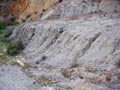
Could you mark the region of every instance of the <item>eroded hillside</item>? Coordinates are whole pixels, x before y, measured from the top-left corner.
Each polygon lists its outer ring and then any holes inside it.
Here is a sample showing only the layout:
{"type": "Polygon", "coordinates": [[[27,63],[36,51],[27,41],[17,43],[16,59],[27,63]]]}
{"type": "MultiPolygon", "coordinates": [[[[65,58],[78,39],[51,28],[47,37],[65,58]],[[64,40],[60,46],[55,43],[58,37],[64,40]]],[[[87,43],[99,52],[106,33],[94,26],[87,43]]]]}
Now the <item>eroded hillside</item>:
{"type": "Polygon", "coordinates": [[[22,48],[22,54],[11,59],[7,62],[7,66],[5,65],[0,66],[0,84],[0,89],[5,90],[119,90],[120,86],[120,0],[24,0],[20,2],[18,0],[11,4],[11,12],[17,17],[16,20],[22,23],[17,26],[9,36],[7,36],[7,41],[17,45],[22,48]],[[19,7],[17,7],[17,3],[21,3],[19,7]],[[20,10],[20,13],[17,13],[17,10],[20,10]],[[20,9],[22,5],[24,9],[20,9]],[[13,83],[16,86],[12,87],[13,83]],[[15,77],[14,79],[11,77],[15,77]],[[24,3],[24,5],[21,4],[24,3]]]}
{"type": "Polygon", "coordinates": [[[120,10],[120,1],[118,0],[15,0],[17,1],[13,1],[10,5],[10,7],[9,11],[15,16],[17,21],[20,22],[32,21],[37,20],[52,19],[70,17],[74,19],[74,18],[87,15],[89,14],[102,13],[106,14],[107,13],[119,12],[120,10]]]}

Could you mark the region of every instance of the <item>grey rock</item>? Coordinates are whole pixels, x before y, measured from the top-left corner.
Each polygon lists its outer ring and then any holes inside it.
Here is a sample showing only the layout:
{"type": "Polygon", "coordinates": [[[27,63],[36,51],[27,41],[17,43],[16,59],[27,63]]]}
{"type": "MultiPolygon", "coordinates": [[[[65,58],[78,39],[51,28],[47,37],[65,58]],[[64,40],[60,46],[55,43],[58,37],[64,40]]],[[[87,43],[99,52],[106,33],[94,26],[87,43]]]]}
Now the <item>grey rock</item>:
{"type": "Polygon", "coordinates": [[[8,39],[8,41],[15,42],[13,43],[21,42],[24,47],[26,47],[26,46],[34,35],[35,29],[32,25],[32,27],[27,27],[27,29],[23,28],[27,26],[27,25],[24,24],[24,23],[22,24],[21,24],[17,27],[15,29],[13,33],[8,39]],[[24,30],[24,31],[23,32],[23,30],[24,30]],[[27,31],[26,32],[26,30],[27,30],[27,31]],[[24,38],[24,39],[23,40],[23,38],[24,38]]]}
{"type": "MultiPolygon", "coordinates": [[[[9,40],[13,42],[21,41],[25,48],[23,52],[25,58],[25,62],[31,66],[27,72],[34,74],[36,82],[40,82],[41,87],[38,89],[31,89],[34,90],[119,90],[120,85],[119,84],[119,78],[120,46],[120,19],[119,15],[120,4],[119,6],[120,0],[63,0],[63,1],[48,9],[48,11],[43,14],[42,21],[38,21],[29,23],[25,23],[20,25],[13,31],[12,35],[10,35],[9,40]],[[58,16],[59,19],[49,20],[44,20],[53,16],[58,16]],[[91,70],[90,68],[94,68],[96,70],[91,70]],[[71,18],[65,18],[67,17],[73,17],[71,18]],[[31,68],[35,66],[37,68],[31,68]],[[51,85],[47,85],[47,83],[51,85]],[[83,67],[85,68],[78,68],[83,67]],[[115,75],[118,74],[118,76],[115,75]]],[[[6,82],[2,79],[4,76],[2,75],[0,79],[3,82],[1,88],[4,90],[5,85],[9,87],[6,82]]],[[[27,77],[27,85],[29,86],[30,83],[27,77]]],[[[21,90],[25,88],[26,90],[30,90],[29,88],[23,87],[21,90]]],[[[16,82],[21,82],[20,80],[16,82]]],[[[22,74],[16,75],[18,76],[22,74]]],[[[11,89],[11,83],[10,87],[11,89]]]]}
{"type": "Polygon", "coordinates": [[[62,2],[61,3],[51,7],[45,14],[43,14],[42,20],[51,17],[59,16],[58,18],[72,17],[76,18],[76,17],[88,15],[96,13],[103,13],[103,14],[107,13],[120,12],[120,1],[118,0],[62,0],[62,2]]]}
{"type": "Polygon", "coordinates": [[[39,90],[40,86],[34,85],[33,84],[34,80],[27,76],[22,70],[20,70],[22,69],[16,66],[13,66],[10,65],[6,66],[0,66],[0,90],[39,90]],[[4,71],[1,70],[4,69],[4,71]]]}
{"type": "Polygon", "coordinates": [[[27,23],[20,27],[20,25],[16,28],[11,36],[11,38],[13,37],[15,41],[19,39],[24,43],[26,43],[27,46],[24,52],[29,62],[34,63],[32,62],[40,61],[43,65],[43,63],[48,64],[54,67],[63,67],[67,68],[71,67],[73,63],[75,63],[81,66],[87,66],[110,70],[116,68],[116,64],[119,60],[120,39],[119,35],[120,31],[119,22],[120,24],[119,19],[113,19],[109,17],[102,17],[98,15],[94,15],[93,17],[88,18],[88,20],[71,20],[73,21],[57,20],[50,21],[31,23],[27,23]],[[41,59],[44,54],[47,58],[47,59],[43,61],[41,59]],[[34,32],[32,31],[34,30],[29,28],[34,27],[35,31],[34,32]],[[63,32],[61,33],[59,32],[62,28],[63,32]],[[34,37],[32,37],[33,32],[34,33],[34,37]]]}

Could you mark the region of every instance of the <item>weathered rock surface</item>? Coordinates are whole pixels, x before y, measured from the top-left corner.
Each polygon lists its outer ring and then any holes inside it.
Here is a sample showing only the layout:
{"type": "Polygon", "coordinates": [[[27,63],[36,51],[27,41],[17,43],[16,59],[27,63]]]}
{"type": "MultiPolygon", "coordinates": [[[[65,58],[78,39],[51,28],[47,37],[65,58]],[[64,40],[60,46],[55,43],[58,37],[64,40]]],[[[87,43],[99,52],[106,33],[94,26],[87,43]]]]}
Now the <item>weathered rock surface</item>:
{"type": "Polygon", "coordinates": [[[11,2],[9,11],[18,19],[15,19],[19,22],[31,21],[36,20],[39,18],[40,18],[40,17],[44,11],[45,11],[49,8],[54,4],[59,1],[57,0],[15,0],[17,1],[13,1],[11,2]]]}
{"type": "Polygon", "coordinates": [[[24,73],[20,67],[16,66],[7,65],[9,66],[7,66],[3,65],[5,66],[0,66],[0,90],[39,90],[40,87],[36,85],[33,84],[34,80],[29,77],[24,73]]]}
{"type": "Polygon", "coordinates": [[[9,11],[15,16],[17,21],[19,22],[23,22],[37,20],[41,20],[41,16],[42,18],[42,20],[47,19],[51,19],[67,17],[79,17],[80,15],[83,16],[88,14],[99,13],[103,13],[118,12],[120,11],[120,1],[118,0],[15,0],[17,1],[12,1],[12,3],[10,5],[9,11]]]}
{"type": "Polygon", "coordinates": [[[115,19],[111,19],[111,17],[104,17],[97,15],[92,17],[87,20],[71,20],[73,21],[58,20],[39,22],[29,23],[23,24],[17,27],[10,38],[16,41],[20,40],[27,45],[26,49],[24,51],[25,54],[30,63],[38,61],[42,63],[48,64],[54,67],[64,67],[68,68],[72,66],[72,64],[76,64],[80,66],[88,66],[95,67],[103,69],[115,69],[116,67],[116,63],[119,62],[120,40],[119,34],[120,34],[119,18],[115,19]],[[42,57],[46,57],[43,60],[42,57]]]}
{"type": "Polygon", "coordinates": [[[119,55],[120,57],[120,23],[119,14],[115,13],[111,14],[106,14],[106,17],[102,14],[95,14],[89,17],[88,16],[80,18],[81,19],[76,20],[62,19],[50,20],[46,20],[41,22],[25,23],[18,26],[8,40],[17,41],[21,40],[20,41],[25,44],[26,48],[23,52],[26,59],[26,63],[30,65],[30,66],[34,68],[30,68],[27,72],[32,73],[35,77],[36,82],[40,84],[42,89],[45,90],[100,90],[119,90],[120,85],[119,82],[119,69],[120,65],[119,64],[120,60],[119,55]]]}
{"type": "MultiPolygon", "coordinates": [[[[25,74],[32,75],[34,80],[35,80],[34,85],[35,83],[40,84],[31,90],[118,90],[119,90],[120,86],[120,10],[120,0],[59,0],[58,3],[50,4],[46,2],[50,8],[44,9],[42,8],[43,12],[40,18],[41,21],[32,22],[20,24],[13,32],[8,39],[12,42],[16,42],[20,41],[25,48],[23,52],[24,58],[24,62],[21,63],[22,60],[16,60],[21,64],[23,68],[25,74]]],[[[22,76],[28,81],[25,81],[25,85],[30,85],[29,78],[22,76]]],[[[31,89],[24,87],[19,90],[29,90],[31,89]]],[[[11,82],[7,86],[5,81],[4,81],[6,86],[11,88],[11,82]]],[[[31,18],[25,19],[27,22],[31,18]]],[[[45,0],[51,2],[53,0],[45,0]]],[[[18,19],[22,21],[21,17],[18,19]]],[[[2,84],[0,87],[4,88],[2,84]]],[[[37,3],[37,0],[33,1],[37,3]]],[[[0,78],[0,81],[4,79],[0,78]]],[[[16,82],[22,82],[19,80],[16,82]]],[[[10,90],[8,88],[4,90],[10,90]]],[[[41,4],[41,0],[39,0],[41,4]]],[[[2,75],[2,77],[6,78],[2,75]]],[[[32,3],[35,5],[37,4],[32,3]]],[[[45,3],[40,6],[44,5],[45,3]]],[[[16,90],[16,86],[15,89],[16,90]]]]}
{"type": "Polygon", "coordinates": [[[61,18],[66,17],[70,17],[75,18],[80,16],[84,16],[89,14],[100,13],[104,13],[102,14],[113,12],[119,12],[120,10],[120,1],[118,0],[62,0],[62,2],[54,6],[45,13],[45,15],[43,15],[43,20],[46,14],[47,16],[49,13],[50,12],[54,11],[51,16],[50,14],[48,17],[46,17],[46,19],[48,18],[48,19],[53,17],[57,16],[61,18]]]}

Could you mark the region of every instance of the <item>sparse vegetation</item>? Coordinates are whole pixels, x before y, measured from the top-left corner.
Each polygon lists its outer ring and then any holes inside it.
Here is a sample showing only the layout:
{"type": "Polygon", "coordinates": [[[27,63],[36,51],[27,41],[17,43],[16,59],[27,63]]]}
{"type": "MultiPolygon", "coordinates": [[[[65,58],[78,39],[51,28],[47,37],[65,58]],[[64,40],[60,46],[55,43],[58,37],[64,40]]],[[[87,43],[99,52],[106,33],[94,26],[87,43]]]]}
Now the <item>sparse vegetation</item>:
{"type": "Polygon", "coordinates": [[[66,76],[66,78],[71,76],[71,74],[69,70],[65,69],[61,69],[61,71],[60,71],[65,78],[66,76]]]}
{"type": "Polygon", "coordinates": [[[0,31],[0,64],[6,64],[6,62],[8,59],[8,55],[6,53],[7,47],[7,43],[3,42],[1,42],[1,40],[3,36],[0,31]]]}
{"type": "Polygon", "coordinates": [[[84,82],[88,83],[97,84],[101,84],[102,82],[102,80],[97,78],[89,78],[84,82]]]}
{"type": "Polygon", "coordinates": [[[13,50],[10,54],[10,48],[14,46],[13,44],[12,46],[10,42],[7,42],[6,37],[5,39],[5,34],[6,30],[5,32],[7,26],[9,26],[9,25],[15,28],[17,25],[16,23],[7,24],[4,20],[4,22],[0,22],[0,63],[2,64],[7,62],[8,61],[8,57],[12,55],[13,57],[13,55],[17,55],[18,53],[18,51],[15,51],[15,48],[13,53],[13,50]],[[9,52],[9,53],[8,54],[8,52],[9,52]]]}
{"type": "Polygon", "coordinates": [[[57,90],[73,90],[71,87],[67,86],[61,86],[60,89],[57,90]]]}
{"type": "Polygon", "coordinates": [[[21,66],[18,62],[14,61],[10,63],[12,64],[10,65],[13,65],[21,67],[21,66]]]}
{"type": "Polygon", "coordinates": [[[83,79],[85,78],[81,75],[79,75],[80,80],[81,79],[83,79]]]}
{"type": "Polygon", "coordinates": [[[19,54],[20,54],[21,50],[23,49],[21,43],[22,42],[18,42],[14,43],[9,43],[9,44],[7,48],[7,52],[6,53],[10,56],[15,56],[19,54]]]}
{"type": "Polygon", "coordinates": [[[0,65],[3,64],[7,64],[5,63],[9,60],[8,59],[7,55],[0,55],[0,65]]]}
{"type": "Polygon", "coordinates": [[[118,80],[120,80],[120,72],[117,72],[116,75],[118,80]]]}
{"type": "Polygon", "coordinates": [[[41,76],[40,76],[37,82],[39,83],[43,86],[49,86],[53,84],[53,81],[45,76],[43,75],[41,76]]]}
{"type": "Polygon", "coordinates": [[[34,77],[36,76],[31,73],[26,75],[28,75],[28,76],[32,78],[33,77],[34,77]]]}
{"type": "Polygon", "coordinates": [[[72,64],[70,68],[75,68],[79,66],[77,63],[72,63],[72,64]]]}

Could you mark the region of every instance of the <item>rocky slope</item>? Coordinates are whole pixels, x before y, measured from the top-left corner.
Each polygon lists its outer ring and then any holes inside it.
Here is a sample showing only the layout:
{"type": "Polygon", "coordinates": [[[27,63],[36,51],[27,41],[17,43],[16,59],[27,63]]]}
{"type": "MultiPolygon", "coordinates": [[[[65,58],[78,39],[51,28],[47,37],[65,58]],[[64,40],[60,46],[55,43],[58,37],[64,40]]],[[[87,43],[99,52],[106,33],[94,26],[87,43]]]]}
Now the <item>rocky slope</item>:
{"type": "Polygon", "coordinates": [[[18,19],[15,19],[19,22],[31,21],[35,20],[52,19],[64,17],[70,17],[75,18],[77,17],[86,15],[96,13],[103,13],[118,12],[120,11],[120,1],[118,0],[17,0],[12,2],[10,6],[10,12],[18,19]]]}
{"type": "Polygon", "coordinates": [[[96,15],[94,16],[87,19],[89,20],[67,20],[69,21],[63,20],[57,20],[40,22],[30,23],[23,24],[17,27],[15,31],[11,36],[9,39],[16,41],[22,41],[24,45],[28,45],[27,46],[24,52],[25,53],[27,58],[32,62],[36,62],[37,61],[47,63],[55,67],[64,67],[68,68],[71,67],[72,63],[75,63],[81,66],[82,65],[97,67],[105,69],[113,69],[116,67],[114,66],[119,60],[119,47],[120,49],[119,42],[119,23],[120,23],[118,18],[112,20],[110,16],[106,17],[102,17],[101,15],[96,15]],[[45,60],[41,60],[44,56],[45,60]]]}
{"type": "Polygon", "coordinates": [[[8,11],[12,12],[12,14],[17,18],[15,19],[19,22],[31,21],[36,20],[41,17],[39,16],[43,14],[42,13],[54,4],[58,2],[58,0],[15,0],[17,1],[13,1],[10,6],[10,10],[8,11]]]}
{"type": "MultiPolygon", "coordinates": [[[[31,69],[30,72],[32,72],[36,77],[36,78],[40,77],[45,76],[49,82],[47,82],[47,84],[55,88],[60,86],[62,87],[61,83],[63,83],[74,90],[81,90],[82,87],[76,86],[79,82],[81,86],[84,82],[83,88],[87,88],[82,90],[119,90],[119,83],[117,83],[119,80],[119,69],[120,65],[119,64],[120,60],[119,55],[120,57],[120,20],[118,15],[117,13],[115,14],[106,14],[106,16],[98,14],[94,14],[93,16],[89,17],[84,17],[78,20],[58,19],[60,20],[50,20],[39,22],[27,23],[19,25],[14,31],[12,35],[8,39],[14,42],[21,41],[24,46],[26,47],[24,51],[24,53],[26,60],[25,62],[31,66],[32,67],[36,67],[39,69],[31,69]],[[112,82],[117,82],[116,86],[112,84],[110,88],[110,83],[114,83],[112,82]],[[83,74],[81,69],[79,71],[79,67],[80,68],[84,67],[83,74]],[[72,77],[72,82],[68,83],[71,79],[72,77]],[[54,83],[51,82],[57,82],[58,81],[60,82],[52,84],[54,83]],[[82,77],[83,81],[82,83],[81,80],[82,77]],[[59,80],[59,78],[64,78],[62,79],[59,80]],[[75,89],[75,88],[79,88],[80,89],[75,89]],[[47,69],[47,71],[45,70],[43,69],[47,69]],[[90,70],[92,69],[93,71],[90,70]],[[99,86],[102,85],[104,86],[99,86]],[[54,80],[55,77],[55,81],[54,80]]],[[[41,85],[42,81],[40,81],[41,85]]]]}
{"type": "MultiPolygon", "coordinates": [[[[22,63],[22,69],[25,71],[21,71],[28,75],[32,75],[32,80],[34,80],[33,90],[91,90],[119,90],[120,86],[120,10],[120,0],[62,0],[56,1],[53,3],[48,5],[48,6],[44,12],[44,8],[40,9],[43,10],[42,15],[35,19],[34,17],[35,22],[29,22],[20,24],[13,32],[8,39],[10,41],[16,43],[20,42],[25,48],[23,51],[23,55],[24,59],[23,60],[19,59],[19,62],[22,63]]],[[[10,90],[11,84],[4,81],[5,84],[1,86],[3,90],[10,90]],[[3,89],[3,86],[8,88],[3,89]]],[[[27,80],[25,84],[31,87],[31,83],[27,83],[31,79],[24,76],[27,80]]],[[[21,21],[25,15],[26,9],[24,13],[20,16],[19,21],[21,21]]],[[[4,82],[3,81],[2,77],[4,77],[3,74],[0,74],[0,83],[4,82]]],[[[29,88],[25,87],[21,84],[25,88],[17,89],[18,90],[25,90],[25,89],[29,90],[29,88]]],[[[29,19],[33,17],[31,16],[28,18],[24,18],[25,21],[29,21],[29,19]]],[[[17,87],[12,88],[13,90],[17,90],[16,89],[17,87]]],[[[21,82],[19,79],[16,81],[21,82]]],[[[47,0],[51,2],[52,0],[47,0]]],[[[46,1],[43,5],[46,3],[48,4],[46,1]]],[[[46,0],[41,0],[44,1],[46,0]]],[[[38,15],[40,14],[35,14],[38,15]]]]}
{"type": "Polygon", "coordinates": [[[119,12],[120,10],[120,5],[119,7],[120,1],[118,0],[60,0],[62,1],[58,4],[52,7],[46,12],[53,12],[55,13],[51,14],[51,16],[47,14],[48,15],[44,14],[46,15],[42,17],[49,16],[45,18],[49,18],[53,16],[66,17],[70,17],[75,18],[80,16],[84,16],[89,14],[100,13],[105,13],[103,14],[113,12],[119,12]]]}

